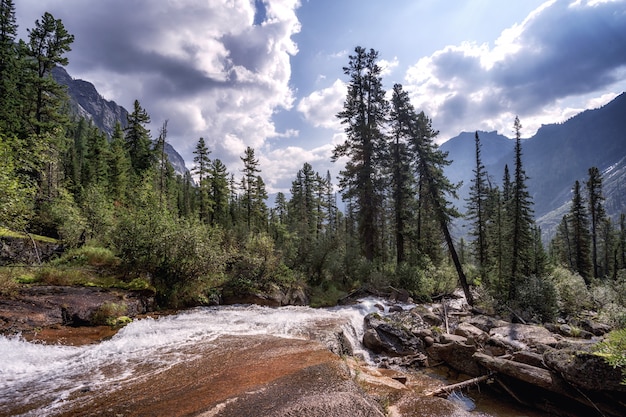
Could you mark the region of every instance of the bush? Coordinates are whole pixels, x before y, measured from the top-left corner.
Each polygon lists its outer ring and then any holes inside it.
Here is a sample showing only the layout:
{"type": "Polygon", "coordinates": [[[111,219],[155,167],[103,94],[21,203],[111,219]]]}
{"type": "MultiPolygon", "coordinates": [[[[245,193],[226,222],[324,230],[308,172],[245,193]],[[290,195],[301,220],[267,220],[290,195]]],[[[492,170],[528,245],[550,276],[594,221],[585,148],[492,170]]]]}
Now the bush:
{"type": "Polygon", "coordinates": [[[71,249],[58,258],[50,262],[51,265],[58,266],[64,265],[67,266],[83,266],[104,267],[115,268],[119,266],[120,260],[110,249],[106,248],[90,246],[83,246],[83,247],[71,249]]]}
{"type": "Polygon", "coordinates": [[[127,313],[127,305],[110,302],[108,302],[101,305],[91,318],[92,322],[96,325],[104,325],[113,326],[127,324],[130,320],[125,316],[127,313]]]}
{"type": "Polygon", "coordinates": [[[66,189],[60,189],[58,195],[50,202],[43,204],[40,209],[39,216],[39,225],[46,234],[56,231],[60,239],[70,248],[79,246],[84,240],[84,234],[86,226],[86,222],[80,210],[75,203],[71,194],[66,189]]]}
{"type": "Polygon", "coordinates": [[[559,310],[563,314],[570,315],[592,307],[592,297],[582,277],[578,274],[561,267],[556,267],[550,276],[550,279],[556,290],[559,310]]]}
{"type": "Polygon", "coordinates": [[[554,319],[558,311],[557,292],[553,284],[550,280],[537,276],[531,276],[521,281],[517,288],[517,299],[514,301],[521,314],[525,319],[542,322],[550,321],[554,319]]]}
{"type": "Polygon", "coordinates": [[[0,295],[7,296],[12,296],[16,294],[19,287],[18,280],[18,273],[17,268],[11,267],[2,267],[0,270],[0,295]]]}
{"type": "Polygon", "coordinates": [[[603,357],[611,366],[622,369],[624,377],[622,384],[626,385],[626,329],[623,329],[610,332],[605,340],[599,343],[594,346],[594,352],[598,355],[603,357]]]}

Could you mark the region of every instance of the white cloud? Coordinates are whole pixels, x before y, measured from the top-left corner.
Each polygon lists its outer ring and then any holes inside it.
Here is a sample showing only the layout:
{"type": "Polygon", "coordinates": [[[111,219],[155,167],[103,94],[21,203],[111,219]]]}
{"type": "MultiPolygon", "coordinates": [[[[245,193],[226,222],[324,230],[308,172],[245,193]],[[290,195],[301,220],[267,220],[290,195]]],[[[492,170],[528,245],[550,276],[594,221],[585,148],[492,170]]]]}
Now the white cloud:
{"type": "Polygon", "coordinates": [[[295,134],[294,132],[278,133],[271,118],[278,109],[290,109],[294,102],[294,93],[290,87],[291,71],[290,57],[299,52],[292,38],[301,28],[295,11],[299,6],[299,0],[263,0],[266,20],[254,26],[255,2],[248,0],[172,0],[155,2],[150,0],[91,2],[75,0],[21,0],[18,8],[40,15],[47,11],[62,19],[67,29],[76,36],[67,70],[73,77],[89,80],[108,99],[114,100],[128,109],[137,98],[152,118],[151,132],[155,133],[165,119],[169,120],[169,139],[188,162],[194,158],[190,153],[199,137],[205,137],[214,157],[220,157],[230,168],[229,163],[239,163],[239,157],[247,145],[260,149],[270,137],[295,134]]]}
{"type": "Polygon", "coordinates": [[[385,76],[391,74],[394,69],[399,66],[399,61],[397,57],[394,57],[392,61],[384,60],[380,60],[379,59],[378,64],[381,69],[381,76],[385,76]]]}
{"type": "Polygon", "coordinates": [[[343,104],[347,93],[347,86],[342,80],[337,79],[331,86],[314,92],[301,99],[297,106],[297,110],[302,113],[305,119],[314,126],[340,130],[341,126],[340,121],[336,118],[336,114],[343,108],[343,104]]]}
{"type": "Polygon", "coordinates": [[[624,87],[623,77],[626,72],[626,18],[622,2],[582,2],[548,1],[535,10],[521,23],[504,30],[492,46],[469,42],[448,46],[426,57],[422,58],[406,71],[404,87],[410,94],[416,108],[424,110],[433,120],[433,125],[441,131],[441,139],[446,139],[464,130],[485,129],[496,129],[505,134],[511,134],[514,115],[519,115],[524,126],[522,134],[531,136],[542,124],[563,121],[591,100],[605,103],[609,93],[624,87]]]}

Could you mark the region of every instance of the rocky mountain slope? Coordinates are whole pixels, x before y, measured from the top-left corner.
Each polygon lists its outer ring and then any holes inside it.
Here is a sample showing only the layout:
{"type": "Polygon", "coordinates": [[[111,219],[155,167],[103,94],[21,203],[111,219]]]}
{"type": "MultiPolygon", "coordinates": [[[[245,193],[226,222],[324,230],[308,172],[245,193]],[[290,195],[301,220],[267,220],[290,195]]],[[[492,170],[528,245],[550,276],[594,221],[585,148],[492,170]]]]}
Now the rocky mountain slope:
{"type": "MultiPolygon", "coordinates": [[[[101,96],[93,84],[87,81],[72,78],[63,67],[55,67],[52,72],[52,76],[58,83],[67,87],[71,107],[74,114],[92,121],[94,125],[111,137],[114,131],[116,123],[120,122],[124,128],[127,122],[128,111],[123,107],[112,101],[107,100],[101,96]]],[[[177,174],[183,176],[187,171],[184,160],[180,155],[168,142],[165,149],[169,160],[177,174]]]]}
{"type": "MultiPolygon", "coordinates": [[[[533,137],[523,140],[522,147],[524,168],[529,179],[527,184],[534,201],[535,216],[547,237],[564,214],[571,199],[571,189],[576,180],[587,181],[589,167],[596,166],[603,174],[603,192],[606,198],[605,206],[609,215],[615,219],[626,210],[626,132],[626,92],[601,108],[585,111],[562,123],[542,126],[533,137]]],[[[460,191],[460,200],[456,202],[457,207],[464,211],[475,164],[474,133],[465,132],[441,145],[441,149],[448,152],[452,163],[446,170],[446,175],[455,182],[464,181],[460,191]]],[[[501,185],[505,164],[509,166],[512,176],[514,165],[513,141],[494,132],[480,132],[482,161],[494,184],[501,185]]]]}

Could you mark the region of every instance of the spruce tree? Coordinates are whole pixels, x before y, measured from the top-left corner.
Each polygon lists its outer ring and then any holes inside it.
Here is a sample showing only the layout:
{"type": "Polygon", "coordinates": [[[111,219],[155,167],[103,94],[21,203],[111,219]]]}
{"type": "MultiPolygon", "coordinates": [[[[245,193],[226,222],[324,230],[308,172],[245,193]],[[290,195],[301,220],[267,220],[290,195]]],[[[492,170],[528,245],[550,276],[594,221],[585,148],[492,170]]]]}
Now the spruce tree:
{"type": "Polygon", "coordinates": [[[124,202],[129,191],[131,167],[130,158],[126,148],[126,144],[123,131],[119,121],[115,126],[110,145],[109,164],[109,180],[111,197],[118,202],[124,202]]]}
{"type": "Polygon", "coordinates": [[[509,300],[515,299],[517,285],[519,285],[522,276],[528,276],[530,272],[531,262],[530,251],[533,245],[532,228],[534,224],[532,206],[532,200],[528,191],[526,183],[527,178],[522,164],[521,131],[522,126],[517,116],[514,121],[515,139],[515,168],[514,177],[508,209],[510,231],[511,253],[511,282],[509,288],[509,300]]]}
{"type": "Polygon", "coordinates": [[[569,214],[569,228],[571,231],[572,253],[573,266],[574,270],[580,274],[588,287],[590,284],[590,275],[591,271],[590,254],[590,244],[589,223],[587,211],[584,205],[584,200],[581,191],[580,181],[576,181],[574,186],[571,206],[569,214]]]}
{"type": "Polygon", "coordinates": [[[194,166],[192,170],[192,173],[196,174],[198,179],[198,191],[199,195],[198,199],[199,203],[199,219],[209,223],[212,210],[211,203],[209,195],[211,167],[210,152],[203,137],[200,137],[194,151],[194,166]]]}
{"type": "Polygon", "coordinates": [[[127,115],[127,126],[125,130],[125,138],[130,159],[132,170],[136,177],[140,177],[153,166],[156,158],[152,149],[152,142],[150,133],[146,126],[150,123],[150,118],[147,112],[141,105],[138,100],[135,100],[133,106],[133,112],[127,115]]]}
{"type": "Polygon", "coordinates": [[[17,31],[18,27],[15,16],[15,6],[13,0],[0,0],[0,131],[8,135],[16,134],[19,130],[19,98],[18,93],[19,67],[18,54],[16,46],[17,31]]]}
{"type": "Polygon", "coordinates": [[[245,151],[243,156],[240,157],[244,165],[243,171],[244,175],[241,182],[241,188],[244,192],[244,198],[243,202],[246,216],[246,224],[249,232],[250,231],[253,223],[253,214],[255,207],[255,197],[257,190],[257,173],[262,172],[259,168],[259,162],[255,155],[254,149],[248,146],[245,151]]]}
{"type": "Polygon", "coordinates": [[[489,197],[489,191],[487,183],[487,173],[481,159],[481,146],[478,131],[475,134],[475,167],[473,170],[473,177],[471,182],[469,198],[467,200],[467,217],[472,223],[472,229],[470,233],[474,240],[473,245],[474,255],[480,269],[487,267],[488,248],[487,231],[488,216],[487,218],[487,201],[489,197]]]}
{"type": "Polygon", "coordinates": [[[211,215],[211,224],[219,224],[225,226],[226,224],[228,214],[229,194],[228,173],[226,167],[220,159],[216,159],[212,161],[210,171],[210,196],[213,203],[213,209],[211,215]]]}
{"type": "Polygon", "coordinates": [[[411,136],[411,126],[415,113],[407,92],[403,90],[402,85],[396,83],[393,88],[390,117],[391,140],[389,164],[388,169],[390,173],[391,193],[394,217],[396,257],[396,263],[400,264],[405,261],[405,251],[407,244],[406,240],[409,234],[409,225],[413,217],[412,209],[415,196],[415,183],[413,174],[411,170],[411,157],[408,142],[411,136]]]}
{"type": "MultiPolygon", "coordinates": [[[[591,167],[588,171],[589,178],[586,184],[588,200],[588,209],[590,217],[591,235],[592,269],[594,278],[599,278],[598,243],[598,236],[602,225],[605,220],[606,215],[603,202],[604,198],[602,191],[602,178],[598,167],[591,167]]],[[[609,266],[606,264],[605,268],[609,266]]]]}
{"type": "Polygon", "coordinates": [[[444,167],[452,163],[447,158],[447,154],[439,149],[434,140],[439,132],[432,129],[432,122],[422,111],[420,113],[411,118],[411,146],[416,158],[416,170],[423,184],[422,197],[426,199],[432,208],[435,219],[439,224],[440,230],[443,235],[458,276],[459,280],[468,304],[473,305],[473,296],[471,292],[450,232],[450,225],[453,218],[460,216],[458,212],[450,203],[447,197],[457,198],[458,185],[452,184],[444,174],[444,167]]]}
{"type": "Polygon", "coordinates": [[[335,161],[342,157],[348,157],[348,161],[340,174],[339,186],[342,191],[344,200],[352,200],[357,220],[359,237],[363,254],[367,260],[372,261],[376,258],[378,245],[378,220],[381,207],[381,191],[377,187],[376,177],[380,178],[380,169],[381,155],[385,145],[384,128],[388,110],[388,104],[385,98],[385,92],[382,86],[381,69],[376,62],[378,58],[378,52],[372,49],[368,51],[361,47],[355,47],[355,54],[349,56],[349,65],[343,68],[344,74],[350,77],[347,94],[343,109],[337,116],[345,126],[346,139],[344,143],[336,146],[331,159],[335,161]]]}

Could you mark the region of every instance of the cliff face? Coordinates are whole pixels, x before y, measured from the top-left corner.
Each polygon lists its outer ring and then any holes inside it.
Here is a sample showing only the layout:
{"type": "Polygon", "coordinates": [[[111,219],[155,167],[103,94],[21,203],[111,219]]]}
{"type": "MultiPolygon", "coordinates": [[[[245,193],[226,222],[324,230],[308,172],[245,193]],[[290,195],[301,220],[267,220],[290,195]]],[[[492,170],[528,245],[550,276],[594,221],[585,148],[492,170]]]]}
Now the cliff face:
{"type": "Polygon", "coordinates": [[[72,109],[78,116],[84,117],[90,120],[110,137],[112,136],[116,123],[120,122],[123,128],[125,127],[128,113],[125,108],[118,105],[113,101],[106,100],[100,95],[93,84],[83,80],[74,79],[61,67],[55,67],[52,71],[52,76],[58,83],[67,87],[69,97],[71,101],[72,109]]]}
{"type": "MultiPolygon", "coordinates": [[[[72,78],[63,67],[55,67],[52,71],[52,75],[56,82],[67,87],[67,92],[69,97],[72,110],[77,116],[85,118],[92,121],[94,125],[111,137],[114,131],[116,123],[119,122],[124,128],[127,124],[127,119],[128,111],[123,107],[112,101],[107,100],[101,96],[93,84],[87,81],[72,78]]],[[[169,160],[177,174],[183,176],[187,171],[184,160],[176,150],[170,144],[166,144],[165,150],[169,160]]]]}

